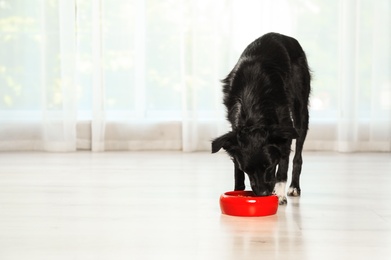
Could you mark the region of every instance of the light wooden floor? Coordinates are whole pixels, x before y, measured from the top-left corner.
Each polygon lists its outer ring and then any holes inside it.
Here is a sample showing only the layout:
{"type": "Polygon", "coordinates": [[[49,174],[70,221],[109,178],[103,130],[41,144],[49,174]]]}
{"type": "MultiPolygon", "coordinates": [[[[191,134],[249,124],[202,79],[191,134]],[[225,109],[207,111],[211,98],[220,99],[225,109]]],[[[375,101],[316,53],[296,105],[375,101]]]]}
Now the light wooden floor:
{"type": "Polygon", "coordinates": [[[219,195],[233,188],[233,165],[225,154],[160,152],[118,153],[93,153],[81,152],[68,154],[38,153],[0,153],[0,260],[21,259],[73,259],[185,259],[242,259],[391,259],[391,154],[361,154],[305,153],[302,177],[302,198],[288,198],[288,205],[280,207],[276,216],[252,218],[234,217],[221,215],[219,207],[219,195]]]}

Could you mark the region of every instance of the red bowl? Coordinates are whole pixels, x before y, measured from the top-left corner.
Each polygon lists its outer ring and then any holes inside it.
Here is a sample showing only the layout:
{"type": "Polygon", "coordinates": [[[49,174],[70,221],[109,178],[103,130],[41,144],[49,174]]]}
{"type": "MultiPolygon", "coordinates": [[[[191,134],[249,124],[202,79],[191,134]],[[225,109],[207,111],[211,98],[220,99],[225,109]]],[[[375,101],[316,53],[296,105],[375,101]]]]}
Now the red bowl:
{"type": "Polygon", "coordinates": [[[278,207],[278,197],[274,195],[268,196],[257,196],[251,191],[231,191],[225,193],[220,196],[220,207],[223,214],[235,216],[249,216],[253,217],[258,216],[265,216],[272,215],[276,214],[278,207]]]}

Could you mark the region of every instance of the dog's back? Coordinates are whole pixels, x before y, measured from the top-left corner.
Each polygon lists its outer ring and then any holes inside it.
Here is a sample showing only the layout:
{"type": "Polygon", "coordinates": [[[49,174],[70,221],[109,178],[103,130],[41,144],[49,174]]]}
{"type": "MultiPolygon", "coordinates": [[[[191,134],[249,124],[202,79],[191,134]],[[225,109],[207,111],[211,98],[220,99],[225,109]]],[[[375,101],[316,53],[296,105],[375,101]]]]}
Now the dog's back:
{"type": "Polygon", "coordinates": [[[223,81],[224,102],[228,111],[228,119],[234,128],[247,125],[260,124],[270,125],[273,124],[279,124],[286,120],[288,124],[293,119],[299,128],[308,128],[308,122],[302,122],[302,113],[308,113],[308,99],[310,91],[309,85],[310,79],[309,70],[306,59],[305,53],[296,39],[276,33],[269,33],[253,41],[244,51],[240,57],[235,67],[223,81]]]}

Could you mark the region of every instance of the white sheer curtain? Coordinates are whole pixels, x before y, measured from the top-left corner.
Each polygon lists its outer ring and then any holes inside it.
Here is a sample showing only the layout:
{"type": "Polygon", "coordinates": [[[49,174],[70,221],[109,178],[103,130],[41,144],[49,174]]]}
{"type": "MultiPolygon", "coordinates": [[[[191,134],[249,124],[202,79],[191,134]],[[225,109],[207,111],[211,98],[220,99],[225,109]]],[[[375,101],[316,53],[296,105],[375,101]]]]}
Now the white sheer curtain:
{"type": "Polygon", "coordinates": [[[247,44],[264,33],[274,31],[290,35],[298,39],[307,53],[313,75],[310,130],[305,148],[312,150],[361,151],[391,151],[391,36],[390,25],[391,5],[388,0],[312,0],[215,0],[38,0],[32,1],[0,0],[0,150],[26,150],[71,151],[82,149],[97,151],[116,150],[143,150],[148,149],[192,151],[209,150],[210,140],[229,129],[222,104],[220,80],[228,73],[247,44]]]}
{"type": "MultiPolygon", "coordinates": [[[[322,14],[322,10],[314,6],[314,11],[330,22],[330,26],[321,31],[322,36],[317,42],[319,48],[307,48],[314,73],[311,119],[311,127],[306,148],[318,150],[335,150],[344,152],[361,151],[391,151],[391,31],[389,30],[391,9],[391,3],[386,1],[343,0],[345,1],[329,2],[335,11],[322,14]]],[[[315,41],[318,36],[314,35],[315,41]]]]}
{"type": "Polygon", "coordinates": [[[0,150],[36,150],[59,151],[76,151],[76,138],[77,106],[75,78],[76,37],[75,22],[75,6],[73,1],[60,1],[55,4],[50,4],[46,1],[0,1],[0,8],[0,146],[0,150]]]}

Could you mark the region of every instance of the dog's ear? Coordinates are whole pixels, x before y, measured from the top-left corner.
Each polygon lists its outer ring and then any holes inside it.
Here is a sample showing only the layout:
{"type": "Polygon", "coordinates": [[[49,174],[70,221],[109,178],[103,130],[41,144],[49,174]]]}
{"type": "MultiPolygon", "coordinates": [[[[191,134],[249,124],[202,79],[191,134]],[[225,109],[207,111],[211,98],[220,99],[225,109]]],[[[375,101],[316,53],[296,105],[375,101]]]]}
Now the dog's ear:
{"type": "Polygon", "coordinates": [[[217,138],[212,141],[212,153],[216,153],[217,152],[222,148],[226,150],[228,150],[235,142],[235,140],[237,140],[235,132],[232,131],[217,138]]]}
{"type": "Polygon", "coordinates": [[[299,135],[295,128],[291,127],[284,127],[276,126],[278,127],[273,127],[270,131],[271,136],[274,138],[293,139],[295,139],[299,137],[299,135]]]}

